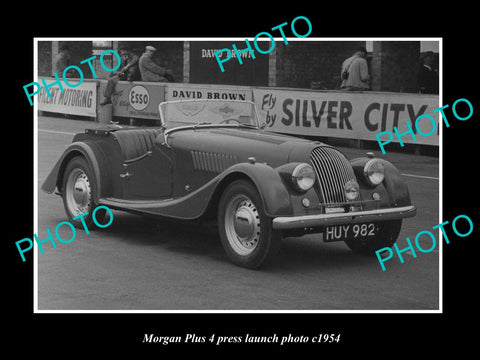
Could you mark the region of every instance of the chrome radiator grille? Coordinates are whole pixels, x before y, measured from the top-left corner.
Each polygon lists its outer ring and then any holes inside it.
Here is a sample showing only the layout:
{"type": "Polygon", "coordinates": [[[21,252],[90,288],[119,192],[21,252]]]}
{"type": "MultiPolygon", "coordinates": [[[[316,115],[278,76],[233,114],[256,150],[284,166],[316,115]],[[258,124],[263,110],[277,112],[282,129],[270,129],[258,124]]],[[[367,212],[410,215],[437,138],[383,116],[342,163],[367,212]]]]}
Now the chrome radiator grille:
{"type": "Polygon", "coordinates": [[[327,147],[317,147],[311,151],[311,161],[316,174],[321,196],[322,196],[324,203],[335,203],[346,202],[344,190],[344,185],[350,180],[354,180],[356,179],[352,168],[348,160],[338,151],[333,148],[327,147]]]}

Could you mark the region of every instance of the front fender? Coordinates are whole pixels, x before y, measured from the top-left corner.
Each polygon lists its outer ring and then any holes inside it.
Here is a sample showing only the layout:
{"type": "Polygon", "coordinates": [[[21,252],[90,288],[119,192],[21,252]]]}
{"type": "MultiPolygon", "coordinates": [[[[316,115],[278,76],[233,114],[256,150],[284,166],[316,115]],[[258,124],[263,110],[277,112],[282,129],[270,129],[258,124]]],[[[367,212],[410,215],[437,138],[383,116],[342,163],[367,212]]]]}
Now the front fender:
{"type": "MultiPolygon", "coordinates": [[[[292,207],[289,194],[278,172],[269,166],[261,163],[239,163],[232,166],[196,190],[184,197],[166,201],[156,201],[145,204],[131,204],[128,209],[140,212],[169,217],[181,219],[195,219],[204,215],[208,208],[216,211],[215,207],[221,195],[226,187],[233,181],[240,179],[247,179],[253,182],[259,192],[266,215],[270,217],[292,215],[292,207]]],[[[101,202],[113,207],[113,204],[103,201],[101,202]]]]}
{"type": "Polygon", "coordinates": [[[103,153],[96,143],[92,141],[78,141],[70,144],[65,150],[45,180],[41,187],[41,190],[47,193],[53,193],[57,187],[61,195],[62,191],[62,186],[64,171],[69,161],[76,156],[83,156],[87,161],[92,171],[97,187],[97,193],[93,194],[94,198],[94,201],[98,203],[98,198],[102,196],[107,190],[109,186],[109,171],[104,171],[109,168],[108,163],[104,157],[103,153]]]}
{"type": "MultiPolygon", "coordinates": [[[[388,206],[393,207],[406,206],[411,205],[411,201],[407,184],[400,172],[393,164],[383,159],[377,158],[377,160],[381,162],[385,170],[385,176],[383,182],[377,187],[383,187],[388,195],[388,206]]],[[[359,158],[351,160],[351,164],[354,170],[356,177],[365,184],[364,179],[363,170],[366,162],[370,160],[369,158],[359,158]]],[[[375,190],[375,188],[370,187],[367,185],[362,186],[367,189],[375,190]]]]}
{"type": "Polygon", "coordinates": [[[269,166],[262,163],[239,163],[229,168],[223,175],[220,183],[223,183],[230,178],[240,175],[246,176],[254,183],[258,190],[263,204],[264,210],[266,215],[271,217],[283,215],[291,215],[293,211],[289,192],[282,179],[278,171],[269,166]]]}

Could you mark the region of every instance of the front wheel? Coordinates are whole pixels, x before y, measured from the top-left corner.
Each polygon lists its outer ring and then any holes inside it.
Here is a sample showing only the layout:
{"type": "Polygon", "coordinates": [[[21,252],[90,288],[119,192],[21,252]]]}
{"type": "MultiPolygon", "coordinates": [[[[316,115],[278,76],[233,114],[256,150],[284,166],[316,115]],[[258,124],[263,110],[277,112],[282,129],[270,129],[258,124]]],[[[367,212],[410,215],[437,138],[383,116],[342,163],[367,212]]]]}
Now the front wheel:
{"type": "Polygon", "coordinates": [[[379,223],[379,228],[378,232],[375,236],[371,237],[365,237],[357,239],[346,239],[345,242],[354,252],[364,255],[374,255],[376,250],[387,247],[387,248],[392,247],[399,235],[401,228],[402,220],[393,220],[379,223]]]}
{"type": "Polygon", "coordinates": [[[280,234],[272,229],[272,221],[264,212],[263,205],[259,194],[256,188],[250,182],[243,180],[239,180],[230,184],[225,190],[220,200],[218,210],[218,218],[219,232],[223,248],[231,261],[240,266],[253,269],[261,267],[263,265],[274,256],[278,249],[280,240],[280,234]]]}

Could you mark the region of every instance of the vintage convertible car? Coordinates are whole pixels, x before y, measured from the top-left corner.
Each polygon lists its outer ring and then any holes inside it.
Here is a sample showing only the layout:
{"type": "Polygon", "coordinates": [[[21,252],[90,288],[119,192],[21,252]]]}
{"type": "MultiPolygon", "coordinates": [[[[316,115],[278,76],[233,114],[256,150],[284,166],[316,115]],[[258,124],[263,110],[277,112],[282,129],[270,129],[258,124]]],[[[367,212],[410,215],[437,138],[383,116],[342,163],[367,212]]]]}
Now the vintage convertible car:
{"type": "Polygon", "coordinates": [[[76,135],[43,184],[42,189],[50,194],[56,190],[62,197],[68,219],[78,227],[84,226],[75,217],[88,211],[88,215],[83,218],[87,227],[92,225],[91,211],[100,205],[129,212],[181,219],[216,219],[221,241],[227,255],[236,265],[257,269],[275,254],[282,236],[299,236],[309,233],[322,233],[324,241],[344,241],[354,251],[370,255],[380,248],[392,246],[398,237],[403,218],[414,216],[417,210],[411,203],[408,189],[398,170],[389,162],[369,156],[349,160],[338,150],[324,143],[263,131],[254,103],[245,101],[187,100],[160,103],[161,126],[128,128],[107,125],[103,128],[91,129],[76,135]]]}

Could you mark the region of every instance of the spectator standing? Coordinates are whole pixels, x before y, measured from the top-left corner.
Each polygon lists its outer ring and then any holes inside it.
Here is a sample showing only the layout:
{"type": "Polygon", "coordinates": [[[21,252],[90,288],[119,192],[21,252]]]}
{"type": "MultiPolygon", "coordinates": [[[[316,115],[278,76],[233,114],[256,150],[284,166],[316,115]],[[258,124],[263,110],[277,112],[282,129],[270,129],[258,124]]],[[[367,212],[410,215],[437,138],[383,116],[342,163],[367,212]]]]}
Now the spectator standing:
{"type": "MultiPolygon", "coordinates": [[[[65,69],[66,68],[70,65],[71,57],[70,49],[68,45],[61,45],[59,48],[59,52],[55,57],[53,61],[53,65],[52,74],[53,77],[55,72],[57,74],[59,78],[61,78],[65,69]]],[[[72,74],[68,70],[66,76],[70,78],[72,74]]]]}
{"type": "Polygon", "coordinates": [[[433,69],[434,59],[434,53],[431,51],[427,51],[426,53],[422,54],[421,58],[422,64],[419,70],[418,77],[418,84],[419,92],[423,94],[438,94],[439,86],[439,81],[437,72],[433,69]]]}
{"type": "Polygon", "coordinates": [[[164,82],[173,81],[173,75],[171,70],[163,68],[155,63],[152,58],[156,50],[153,46],[146,46],[145,51],[140,58],[139,63],[139,67],[141,75],[142,81],[149,82],[164,82]]]}
{"type": "Polygon", "coordinates": [[[367,54],[367,50],[363,47],[359,47],[353,55],[345,60],[342,65],[341,74],[342,83],[341,85],[341,89],[351,91],[361,91],[370,90],[371,88],[370,84],[371,80],[368,69],[368,65],[366,60],[367,54]]]}

